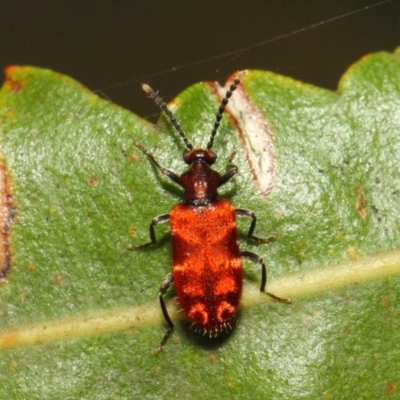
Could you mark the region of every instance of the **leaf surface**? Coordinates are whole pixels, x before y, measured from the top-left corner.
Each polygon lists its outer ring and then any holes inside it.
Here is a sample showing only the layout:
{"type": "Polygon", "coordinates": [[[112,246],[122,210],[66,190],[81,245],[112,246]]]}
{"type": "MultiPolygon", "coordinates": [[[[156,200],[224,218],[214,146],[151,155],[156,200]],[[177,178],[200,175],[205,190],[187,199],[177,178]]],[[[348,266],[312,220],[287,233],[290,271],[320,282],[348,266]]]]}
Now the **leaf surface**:
{"type": "MultiPolygon", "coordinates": [[[[377,53],[361,59],[344,74],[336,93],[264,71],[250,71],[231,106],[231,117],[224,118],[213,149],[219,155],[215,168],[223,173],[234,150],[233,160],[241,173],[220,191],[239,208],[249,208],[257,214],[257,236],[276,235],[276,242],[262,246],[245,239],[249,221],[239,221],[241,247],[264,257],[268,270],[268,291],[294,298],[292,305],[272,303],[259,292],[259,267],[245,261],[245,291],[236,329],[229,336],[213,342],[194,336],[182,316],[176,314],[172,292],[167,297],[176,328],[164,351],[158,357],[153,354],[166,329],[157,300],[159,285],[172,266],[167,226],[157,227],[158,244],[142,251],[126,251],[126,245],[148,241],[148,225],[154,216],[168,212],[181,197],[181,191],[163,177],[134,146],[134,140],[144,144],[163,166],[181,174],[186,169],[181,157],[182,143],[163,116],[156,127],[131,113],[101,99],[68,77],[46,70],[29,67],[7,68],[7,78],[0,93],[0,128],[2,156],[16,213],[6,238],[12,253],[11,270],[0,289],[0,340],[1,356],[0,398],[59,399],[204,398],[205,393],[215,399],[305,399],[382,398],[397,391],[400,330],[400,252],[400,176],[397,163],[400,158],[400,53],[377,53]],[[259,148],[246,139],[255,135],[270,144],[271,164],[265,164],[259,148]],[[261,182],[267,175],[271,186],[266,191],[261,182]],[[253,111],[243,115],[241,100],[253,111]],[[250,124],[249,115],[254,117],[256,130],[250,124]]],[[[221,89],[211,82],[192,86],[170,104],[181,125],[196,146],[205,146],[215,117],[221,89]]]]}

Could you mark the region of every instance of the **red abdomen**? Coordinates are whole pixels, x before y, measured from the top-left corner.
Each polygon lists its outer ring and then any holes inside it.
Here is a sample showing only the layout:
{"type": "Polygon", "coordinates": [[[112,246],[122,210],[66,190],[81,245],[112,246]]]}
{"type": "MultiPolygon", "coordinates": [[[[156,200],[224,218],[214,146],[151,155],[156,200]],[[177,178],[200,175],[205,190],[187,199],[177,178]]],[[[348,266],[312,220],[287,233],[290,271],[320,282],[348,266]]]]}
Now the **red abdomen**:
{"type": "Polygon", "coordinates": [[[220,334],[222,330],[229,330],[234,321],[242,290],[242,269],[240,253],[237,241],[237,235],[234,208],[229,201],[222,199],[203,206],[195,206],[184,204],[178,204],[171,211],[170,218],[173,253],[173,275],[176,292],[179,300],[195,329],[199,330],[204,334],[214,337],[220,334]]]}

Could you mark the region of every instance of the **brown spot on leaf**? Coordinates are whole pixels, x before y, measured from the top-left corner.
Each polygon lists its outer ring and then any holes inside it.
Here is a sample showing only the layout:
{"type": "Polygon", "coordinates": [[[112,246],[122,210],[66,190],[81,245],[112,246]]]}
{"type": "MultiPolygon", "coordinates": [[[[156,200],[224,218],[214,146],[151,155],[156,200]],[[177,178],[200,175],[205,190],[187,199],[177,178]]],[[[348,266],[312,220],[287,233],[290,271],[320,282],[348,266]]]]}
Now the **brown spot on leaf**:
{"type": "Polygon", "coordinates": [[[98,184],[98,179],[96,175],[90,175],[88,179],[89,186],[94,187],[96,187],[98,184]]]}
{"type": "Polygon", "coordinates": [[[54,277],[56,284],[60,286],[63,284],[63,279],[62,275],[58,272],[57,271],[54,277]]]}
{"type": "Polygon", "coordinates": [[[34,264],[30,263],[28,265],[28,270],[31,272],[35,272],[36,268],[34,264]]]}
{"type": "Polygon", "coordinates": [[[391,394],[395,393],[397,391],[397,387],[396,383],[392,382],[388,382],[386,385],[386,393],[391,394]]]}
{"type": "Polygon", "coordinates": [[[354,262],[358,260],[359,258],[359,254],[357,250],[353,247],[349,247],[347,250],[347,254],[348,254],[350,260],[354,262]]]}
{"type": "Polygon", "coordinates": [[[9,235],[12,223],[16,214],[16,208],[13,202],[13,197],[11,191],[8,173],[4,160],[0,158],[0,283],[4,282],[11,269],[11,253],[9,239],[9,235]]]}
{"type": "Polygon", "coordinates": [[[357,197],[356,208],[359,214],[363,219],[367,218],[368,214],[368,210],[366,208],[366,202],[363,189],[362,186],[358,186],[356,187],[357,197]]]}
{"type": "Polygon", "coordinates": [[[137,158],[137,156],[134,152],[130,152],[129,157],[129,158],[132,163],[136,162],[137,158]]]}
{"type": "Polygon", "coordinates": [[[5,77],[6,75],[5,85],[9,87],[14,93],[18,93],[22,88],[24,84],[24,81],[19,81],[14,77],[16,72],[19,68],[16,66],[9,66],[5,68],[5,77]]]}

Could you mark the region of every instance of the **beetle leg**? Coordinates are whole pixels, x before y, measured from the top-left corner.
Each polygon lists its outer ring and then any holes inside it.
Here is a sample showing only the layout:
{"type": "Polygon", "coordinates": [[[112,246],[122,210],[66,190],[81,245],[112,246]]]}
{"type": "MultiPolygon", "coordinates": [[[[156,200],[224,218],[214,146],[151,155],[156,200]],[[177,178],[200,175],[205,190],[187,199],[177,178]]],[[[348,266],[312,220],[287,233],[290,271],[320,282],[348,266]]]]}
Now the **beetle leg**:
{"type": "Polygon", "coordinates": [[[150,153],[139,143],[135,142],[136,147],[138,147],[147,157],[160,171],[161,173],[169,178],[174,182],[181,186],[180,179],[180,178],[177,174],[172,171],[161,166],[151,153],[150,153]]]}
{"type": "Polygon", "coordinates": [[[258,263],[261,267],[261,282],[260,291],[266,294],[275,300],[285,303],[291,303],[291,299],[289,298],[283,298],[275,295],[269,292],[265,291],[265,288],[267,280],[267,274],[266,267],[264,261],[261,257],[254,253],[247,251],[242,251],[241,253],[241,257],[245,258],[251,261],[258,263]]]}
{"type": "Polygon", "coordinates": [[[158,216],[153,219],[150,225],[149,230],[150,240],[152,241],[142,244],[138,245],[132,244],[134,245],[128,245],[127,248],[129,250],[144,248],[156,243],[156,239],[155,235],[154,226],[156,226],[160,224],[165,223],[170,221],[170,215],[169,213],[167,214],[162,214],[158,216]]]}
{"type": "Polygon", "coordinates": [[[221,176],[218,186],[219,187],[226,183],[227,182],[238,173],[238,168],[235,166],[233,166],[228,172],[221,176]]]}
{"type": "Polygon", "coordinates": [[[228,160],[228,162],[226,168],[227,172],[223,175],[221,177],[218,186],[219,187],[226,183],[227,182],[238,173],[238,168],[237,166],[233,164],[233,159],[237,151],[233,151],[228,160]]]}
{"type": "Polygon", "coordinates": [[[257,219],[255,215],[251,210],[245,209],[235,209],[235,214],[240,217],[244,217],[252,219],[247,236],[248,237],[259,242],[260,242],[266,243],[277,240],[275,236],[271,236],[266,238],[260,238],[253,235],[256,225],[256,221],[257,219]]]}
{"type": "Polygon", "coordinates": [[[173,282],[173,275],[171,271],[165,278],[160,286],[159,295],[160,304],[163,315],[169,327],[158,347],[156,351],[157,354],[162,350],[168,339],[172,331],[173,331],[174,325],[169,316],[163,297],[173,282]]]}

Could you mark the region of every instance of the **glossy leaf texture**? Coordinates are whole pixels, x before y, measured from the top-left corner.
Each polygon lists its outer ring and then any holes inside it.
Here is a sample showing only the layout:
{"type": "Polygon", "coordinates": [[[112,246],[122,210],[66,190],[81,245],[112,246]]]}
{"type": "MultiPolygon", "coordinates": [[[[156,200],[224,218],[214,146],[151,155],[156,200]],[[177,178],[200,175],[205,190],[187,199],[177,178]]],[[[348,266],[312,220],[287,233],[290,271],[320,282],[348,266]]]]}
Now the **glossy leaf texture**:
{"type": "MultiPolygon", "coordinates": [[[[236,207],[254,210],[258,218],[256,236],[276,235],[276,242],[260,245],[245,238],[249,221],[239,221],[241,248],[262,255],[268,267],[268,290],[293,298],[292,305],[273,303],[258,291],[260,274],[257,266],[245,261],[245,291],[237,326],[230,335],[215,341],[197,337],[175,308],[173,290],[167,297],[177,327],[164,351],[157,356],[153,354],[166,329],[157,300],[159,285],[172,266],[167,225],[157,227],[158,245],[139,251],[126,251],[126,245],[148,241],[148,225],[154,216],[168,212],[181,198],[181,191],[158,173],[133,143],[141,142],[164,166],[181,174],[185,169],[181,154],[184,145],[163,116],[156,127],[131,113],[100,98],[73,80],[48,70],[29,67],[10,67],[0,94],[1,157],[16,213],[6,238],[12,253],[11,270],[0,288],[0,398],[58,399],[161,398],[200,399],[206,394],[214,399],[297,399],[384,398],[399,391],[400,337],[400,172],[400,50],[391,54],[382,52],[370,55],[355,63],[343,76],[335,93],[265,71],[249,71],[212,147],[218,156],[215,168],[223,173],[230,160],[239,167],[239,175],[220,190],[236,207]],[[271,148],[257,148],[259,138],[271,148]],[[270,165],[259,154],[270,153],[270,165]],[[262,182],[265,177],[269,182],[266,190],[262,182]]],[[[196,147],[206,145],[218,106],[220,89],[213,82],[191,86],[169,105],[196,147]]]]}

